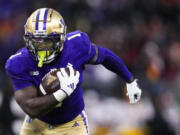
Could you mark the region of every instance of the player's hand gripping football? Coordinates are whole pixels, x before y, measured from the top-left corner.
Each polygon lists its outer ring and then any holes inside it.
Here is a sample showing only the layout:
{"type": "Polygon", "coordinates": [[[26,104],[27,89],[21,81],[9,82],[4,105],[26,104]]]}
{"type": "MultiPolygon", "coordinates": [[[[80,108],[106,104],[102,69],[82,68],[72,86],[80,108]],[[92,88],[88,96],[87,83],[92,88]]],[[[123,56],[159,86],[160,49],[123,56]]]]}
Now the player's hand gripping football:
{"type": "Polygon", "coordinates": [[[130,104],[134,104],[138,102],[140,100],[142,91],[141,90],[138,86],[137,81],[137,79],[134,80],[134,81],[130,83],[126,83],[127,90],[127,94],[125,95],[129,96],[129,100],[130,104]]]}
{"type": "Polygon", "coordinates": [[[79,81],[79,77],[80,75],[78,71],[75,71],[71,65],[68,65],[69,71],[70,71],[70,75],[69,76],[65,70],[65,68],[61,68],[61,69],[62,70],[57,72],[57,76],[60,82],[60,90],[57,91],[53,93],[54,97],[60,102],[66,97],[71,95],[71,94],[76,88],[79,81]]]}

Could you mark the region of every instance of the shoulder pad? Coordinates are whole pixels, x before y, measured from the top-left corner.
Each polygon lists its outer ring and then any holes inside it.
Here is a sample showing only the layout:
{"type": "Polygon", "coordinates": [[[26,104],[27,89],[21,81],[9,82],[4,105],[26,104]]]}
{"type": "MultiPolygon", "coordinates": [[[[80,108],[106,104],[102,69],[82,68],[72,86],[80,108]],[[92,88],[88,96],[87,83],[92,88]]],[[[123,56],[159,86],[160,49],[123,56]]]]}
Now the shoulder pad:
{"type": "Polygon", "coordinates": [[[17,52],[17,53],[9,57],[9,58],[6,63],[5,68],[8,74],[8,75],[13,76],[19,74],[23,72],[27,69],[28,65],[26,64],[28,61],[27,62],[28,58],[27,60],[28,55],[28,51],[27,53],[26,51],[24,48],[18,51],[17,52]]]}
{"type": "Polygon", "coordinates": [[[67,40],[66,38],[67,42],[69,42],[73,43],[73,44],[75,47],[76,48],[79,50],[80,48],[80,50],[89,51],[90,47],[91,47],[91,43],[87,34],[80,31],[75,31],[67,34],[67,40]]]}
{"type": "Polygon", "coordinates": [[[89,38],[87,34],[80,31],[76,31],[68,33],[66,37],[67,37],[67,40],[79,41],[83,41],[87,42],[91,43],[90,42],[89,38]]]}

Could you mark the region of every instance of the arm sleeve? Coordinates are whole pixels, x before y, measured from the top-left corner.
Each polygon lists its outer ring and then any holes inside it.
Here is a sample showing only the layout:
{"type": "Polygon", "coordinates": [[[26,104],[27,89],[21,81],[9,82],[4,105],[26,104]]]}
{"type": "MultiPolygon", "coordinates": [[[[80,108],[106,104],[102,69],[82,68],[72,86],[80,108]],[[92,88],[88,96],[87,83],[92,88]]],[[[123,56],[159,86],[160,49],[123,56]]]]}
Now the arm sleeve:
{"type": "Polygon", "coordinates": [[[12,83],[13,83],[14,91],[15,91],[25,88],[29,86],[33,86],[34,84],[27,80],[20,79],[14,78],[11,77],[12,83]]]}
{"type": "Polygon", "coordinates": [[[90,41],[87,35],[83,33],[85,48],[84,50],[88,50],[87,61],[86,63],[91,64],[101,64],[107,68],[108,69],[117,74],[121,77],[127,82],[130,82],[131,78],[133,77],[131,73],[128,70],[126,66],[120,58],[111,51],[106,48],[96,45],[90,42],[90,41]]]}
{"type": "Polygon", "coordinates": [[[108,69],[117,74],[121,77],[127,82],[131,81],[130,80],[133,76],[129,71],[123,61],[116,55],[114,53],[108,49],[97,45],[94,46],[94,47],[96,51],[97,56],[93,56],[95,57],[92,59],[96,59],[94,64],[101,64],[107,68],[108,69]]]}
{"type": "Polygon", "coordinates": [[[18,72],[21,68],[21,67],[20,65],[18,69],[12,68],[15,66],[13,66],[14,64],[10,61],[9,60],[6,64],[6,67],[5,65],[7,75],[11,78],[14,90],[15,91],[20,90],[18,89],[22,89],[29,86],[33,86],[34,84],[33,85],[32,80],[28,74],[29,73],[23,72],[18,72]]]}

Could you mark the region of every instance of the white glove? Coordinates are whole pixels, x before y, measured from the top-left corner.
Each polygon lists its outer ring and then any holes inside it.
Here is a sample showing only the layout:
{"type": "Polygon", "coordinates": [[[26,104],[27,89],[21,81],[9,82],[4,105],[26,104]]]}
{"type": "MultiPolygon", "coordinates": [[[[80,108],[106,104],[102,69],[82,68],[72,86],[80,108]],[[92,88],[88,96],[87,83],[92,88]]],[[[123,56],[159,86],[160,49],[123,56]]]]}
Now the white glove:
{"type": "Polygon", "coordinates": [[[70,71],[70,73],[69,77],[65,70],[65,68],[61,68],[61,70],[60,68],[61,72],[59,71],[57,72],[57,76],[60,82],[61,88],[60,86],[60,90],[57,91],[53,93],[53,94],[57,101],[58,100],[60,102],[65,98],[68,96],[70,96],[72,92],[76,89],[78,82],[79,84],[79,78],[80,74],[77,70],[76,73],[76,75],[73,68],[73,67],[68,65],[68,67],[70,71]]]}
{"type": "Polygon", "coordinates": [[[130,104],[134,104],[138,102],[140,100],[142,91],[141,90],[138,86],[137,81],[137,79],[136,79],[131,83],[126,83],[127,90],[127,94],[125,95],[129,96],[130,104]]]}

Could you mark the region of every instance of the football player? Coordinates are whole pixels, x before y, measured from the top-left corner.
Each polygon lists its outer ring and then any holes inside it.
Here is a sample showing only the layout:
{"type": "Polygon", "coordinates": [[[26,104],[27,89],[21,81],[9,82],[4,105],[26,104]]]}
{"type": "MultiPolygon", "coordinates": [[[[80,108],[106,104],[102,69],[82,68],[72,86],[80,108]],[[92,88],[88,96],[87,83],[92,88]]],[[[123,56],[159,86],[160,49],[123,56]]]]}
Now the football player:
{"type": "Polygon", "coordinates": [[[141,90],[138,86],[137,81],[128,70],[122,60],[111,51],[98,45],[91,43],[87,34],[80,31],[71,32],[66,34],[66,25],[61,15],[53,9],[47,8],[41,8],[32,13],[25,24],[25,31],[24,38],[26,46],[18,51],[7,60],[6,66],[6,70],[13,83],[15,94],[15,98],[17,102],[27,115],[24,122],[20,135],[56,135],[54,134],[63,135],[88,135],[88,124],[86,115],[84,109],[84,103],[81,85],[83,79],[82,74],[85,64],[102,64],[108,69],[116,73],[126,81],[127,87],[127,95],[129,98],[131,104],[137,103],[140,99],[141,94],[141,90]],[[58,68],[64,68],[69,64],[70,64],[69,68],[71,72],[69,77],[64,71],[62,76],[58,71],[57,75],[61,83],[61,88],[54,93],[42,96],[38,96],[39,86],[42,79],[51,69],[58,68]],[[72,68],[76,69],[77,73],[76,76],[72,68]],[[74,84],[74,87],[67,87],[71,84],[74,84]],[[60,107],[56,106],[61,103],[60,107]]]}

